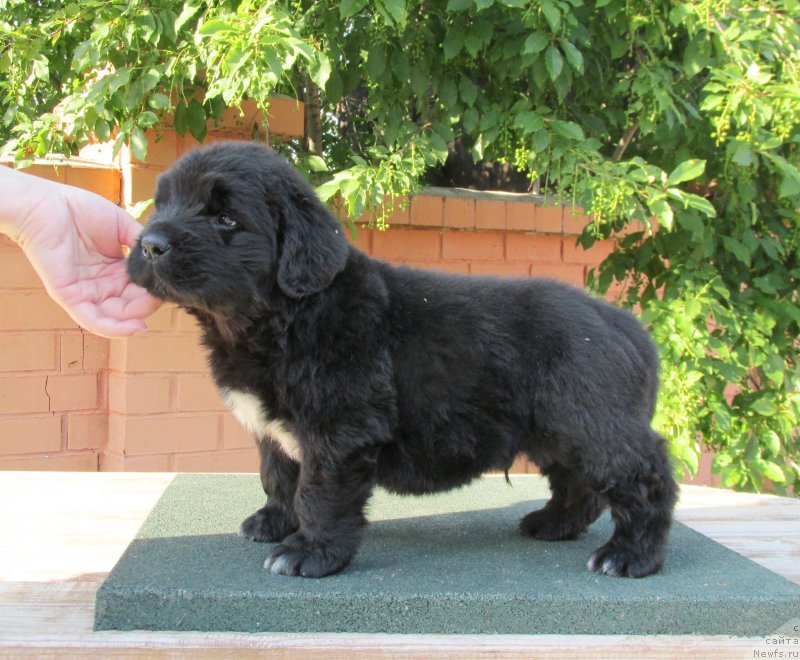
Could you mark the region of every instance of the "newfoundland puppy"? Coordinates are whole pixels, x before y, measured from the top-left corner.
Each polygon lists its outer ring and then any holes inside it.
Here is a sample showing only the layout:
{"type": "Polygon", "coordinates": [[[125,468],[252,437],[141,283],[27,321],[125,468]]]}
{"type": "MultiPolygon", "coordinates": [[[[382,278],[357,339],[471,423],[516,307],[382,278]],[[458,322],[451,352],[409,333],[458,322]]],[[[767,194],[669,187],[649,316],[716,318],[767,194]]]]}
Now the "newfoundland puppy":
{"type": "Polygon", "coordinates": [[[568,285],[548,280],[456,276],[393,266],[370,258],[347,243],[339,220],[321,203],[305,180],[283,159],[268,148],[252,143],[219,143],[187,154],[158,179],[155,212],[129,257],[129,276],[155,296],[176,303],[199,319],[213,377],[227,405],[258,442],[266,504],[241,524],[240,535],[259,541],[278,542],[264,566],[275,574],[321,577],[342,570],[355,555],[366,526],[364,507],[376,484],[396,493],[425,494],[459,487],[489,470],[506,471],[520,453],[530,458],[548,478],[553,495],[544,507],[521,518],[520,532],[542,540],[576,539],[609,506],[616,526],[611,539],[590,556],[588,568],[612,576],[647,576],[661,567],[677,491],[663,440],[650,426],[658,385],[658,358],[654,345],[635,317],[568,285]]]}

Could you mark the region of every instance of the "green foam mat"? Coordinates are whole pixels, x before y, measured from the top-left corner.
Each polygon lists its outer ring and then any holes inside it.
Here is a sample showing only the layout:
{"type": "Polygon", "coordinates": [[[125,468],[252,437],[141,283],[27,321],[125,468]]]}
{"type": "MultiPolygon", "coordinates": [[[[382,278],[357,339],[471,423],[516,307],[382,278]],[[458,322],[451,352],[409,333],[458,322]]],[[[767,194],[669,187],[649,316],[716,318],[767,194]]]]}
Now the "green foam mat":
{"type": "Polygon", "coordinates": [[[262,565],[273,545],[257,543],[236,536],[240,521],[263,505],[264,497],[256,475],[185,475],[175,478],[97,594],[95,627],[99,630],[161,630],[404,633],[577,634],[719,634],[757,636],[769,634],[800,613],[800,587],[679,523],[673,526],[665,565],[660,573],[643,579],[611,578],[587,571],[586,560],[612,533],[613,525],[607,512],[578,541],[546,542],[523,537],[517,531],[518,520],[550,497],[544,478],[484,478],[462,489],[435,496],[401,497],[378,490],[369,504],[370,525],[359,553],[342,573],[318,580],[272,575],[262,565]]]}

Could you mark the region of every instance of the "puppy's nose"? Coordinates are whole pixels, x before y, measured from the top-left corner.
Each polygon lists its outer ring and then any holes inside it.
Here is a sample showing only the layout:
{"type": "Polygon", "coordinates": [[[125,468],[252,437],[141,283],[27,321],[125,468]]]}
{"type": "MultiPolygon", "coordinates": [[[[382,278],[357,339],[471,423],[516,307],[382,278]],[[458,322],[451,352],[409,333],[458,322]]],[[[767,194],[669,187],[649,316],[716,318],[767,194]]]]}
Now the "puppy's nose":
{"type": "Polygon", "coordinates": [[[143,256],[149,260],[154,260],[163,256],[169,252],[172,248],[168,238],[162,234],[156,233],[149,233],[141,238],[141,244],[143,256]]]}

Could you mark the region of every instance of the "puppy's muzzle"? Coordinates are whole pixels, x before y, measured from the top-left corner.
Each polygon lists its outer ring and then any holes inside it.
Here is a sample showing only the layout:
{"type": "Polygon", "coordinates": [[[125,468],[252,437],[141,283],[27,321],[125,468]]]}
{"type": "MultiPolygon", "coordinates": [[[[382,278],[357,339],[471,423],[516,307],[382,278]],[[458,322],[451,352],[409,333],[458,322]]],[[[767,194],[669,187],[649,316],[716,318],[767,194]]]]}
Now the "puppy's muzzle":
{"type": "Polygon", "coordinates": [[[172,246],[168,238],[162,234],[155,233],[148,233],[141,238],[142,256],[149,261],[154,261],[167,255],[171,251],[172,246]]]}

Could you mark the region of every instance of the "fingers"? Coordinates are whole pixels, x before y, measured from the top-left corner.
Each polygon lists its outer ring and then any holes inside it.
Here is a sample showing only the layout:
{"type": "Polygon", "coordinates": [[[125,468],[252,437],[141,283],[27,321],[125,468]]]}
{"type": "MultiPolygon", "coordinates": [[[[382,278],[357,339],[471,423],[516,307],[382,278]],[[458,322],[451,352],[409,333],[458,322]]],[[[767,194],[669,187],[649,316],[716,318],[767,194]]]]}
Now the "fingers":
{"type": "Polygon", "coordinates": [[[143,228],[138,222],[125,212],[120,209],[117,219],[119,240],[120,244],[128,247],[132,247],[143,228]]]}

